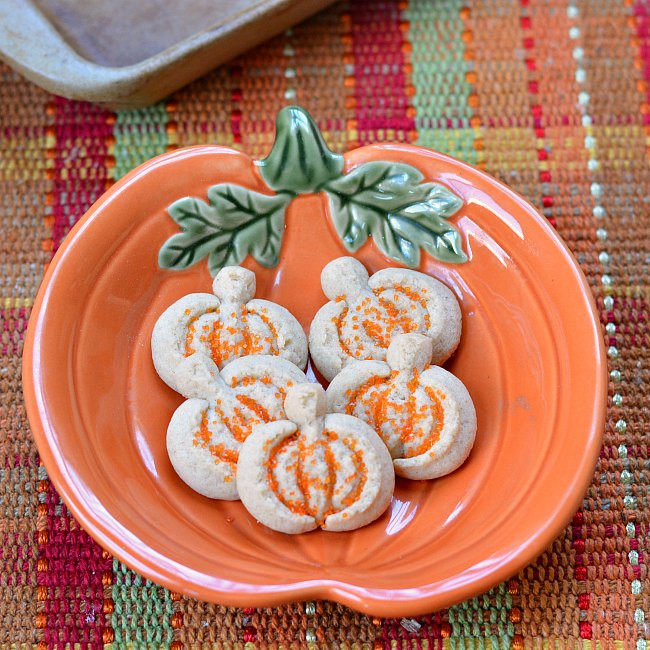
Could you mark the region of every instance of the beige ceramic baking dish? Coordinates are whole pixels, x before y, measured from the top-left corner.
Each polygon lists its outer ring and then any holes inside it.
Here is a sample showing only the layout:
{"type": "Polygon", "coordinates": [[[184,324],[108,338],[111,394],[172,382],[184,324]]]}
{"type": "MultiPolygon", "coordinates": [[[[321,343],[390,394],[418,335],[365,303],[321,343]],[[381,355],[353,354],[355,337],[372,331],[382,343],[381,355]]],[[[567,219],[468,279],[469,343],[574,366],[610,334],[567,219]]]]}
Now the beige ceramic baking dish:
{"type": "Polygon", "coordinates": [[[0,57],[29,79],[51,92],[71,98],[87,100],[116,108],[131,108],[153,103],[219,65],[330,4],[331,0],[187,0],[178,3],[163,0],[7,0],[0,3],[0,57]]]}

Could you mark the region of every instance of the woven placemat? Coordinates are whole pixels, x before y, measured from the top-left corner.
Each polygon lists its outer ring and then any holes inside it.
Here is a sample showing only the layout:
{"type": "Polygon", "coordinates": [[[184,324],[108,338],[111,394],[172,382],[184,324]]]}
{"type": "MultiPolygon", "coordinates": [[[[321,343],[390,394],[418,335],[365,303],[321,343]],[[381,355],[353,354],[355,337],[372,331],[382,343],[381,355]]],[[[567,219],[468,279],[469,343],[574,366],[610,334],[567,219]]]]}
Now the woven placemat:
{"type": "Polygon", "coordinates": [[[0,646],[4,648],[273,648],[277,647],[360,648],[624,648],[646,650],[650,609],[646,553],[648,541],[649,309],[650,216],[648,212],[650,120],[650,5],[626,0],[466,0],[362,0],[336,6],[195,83],[158,106],[120,114],[48,95],[3,66],[0,70],[0,306],[2,311],[0,385],[0,646]],[[72,519],[50,483],[34,446],[21,398],[20,361],[27,319],[44,270],[69,228],[112,182],[149,157],[180,146],[204,143],[231,145],[260,158],[271,148],[276,110],[288,103],[300,103],[313,113],[333,150],[344,150],[375,141],[409,141],[448,152],[496,175],[531,200],[566,239],[590,281],[601,316],[610,365],[609,410],[604,444],[592,485],[572,523],[537,562],[492,591],[444,611],[408,620],[372,619],[331,603],[307,602],[274,609],[234,609],[205,604],[178,596],[139,577],[100,549],[72,519]]]}

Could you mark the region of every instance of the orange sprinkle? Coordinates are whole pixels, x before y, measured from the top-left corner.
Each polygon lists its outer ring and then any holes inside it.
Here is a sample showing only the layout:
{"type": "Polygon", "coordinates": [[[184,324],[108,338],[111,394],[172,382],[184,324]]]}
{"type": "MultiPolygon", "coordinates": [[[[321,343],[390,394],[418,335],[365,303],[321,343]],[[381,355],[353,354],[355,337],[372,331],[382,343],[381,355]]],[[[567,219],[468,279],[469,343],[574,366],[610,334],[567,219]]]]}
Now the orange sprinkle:
{"type": "Polygon", "coordinates": [[[269,330],[270,336],[265,339],[269,343],[274,343],[275,345],[271,345],[271,351],[268,353],[275,355],[279,354],[279,350],[277,346],[278,335],[277,330],[274,325],[270,318],[266,316],[267,310],[263,308],[260,313],[258,313],[259,318],[262,320],[269,330]]]}
{"type": "Polygon", "coordinates": [[[355,503],[361,496],[367,480],[367,467],[363,461],[363,457],[360,450],[355,450],[353,443],[348,447],[354,452],[352,455],[352,459],[355,469],[354,473],[350,475],[354,479],[358,479],[355,486],[348,495],[341,500],[342,504],[347,507],[348,507],[355,503]]]}
{"type": "Polygon", "coordinates": [[[341,501],[347,506],[355,502],[362,492],[367,478],[367,473],[361,452],[357,450],[354,441],[346,437],[343,441],[352,454],[354,469],[351,475],[345,478],[343,484],[338,483],[337,472],[342,469],[330,445],[339,439],[338,433],[327,430],[323,430],[321,439],[309,444],[297,433],[277,443],[271,450],[265,465],[267,473],[267,484],[283,505],[296,514],[315,517],[321,526],[326,518],[338,510],[332,505],[334,495],[339,495],[345,484],[350,485],[350,493],[341,501]],[[284,464],[285,469],[293,473],[298,487],[298,495],[294,489],[285,494],[280,488],[275,473],[280,457],[291,453],[296,458],[296,462],[284,464]],[[315,453],[323,451],[322,462],[326,464],[327,471],[324,478],[311,474],[311,468],[317,466],[319,461],[315,453]],[[312,495],[318,492],[322,493],[324,498],[324,507],[317,508],[312,503],[312,495]]]}
{"type": "Polygon", "coordinates": [[[362,321],[362,325],[367,335],[381,347],[384,348],[388,346],[389,341],[384,333],[384,328],[378,323],[367,319],[362,321]]]}
{"type": "MultiPolygon", "coordinates": [[[[185,356],[189,357],[197,351],[192,347],[194,341],[195,329],[195,322],[204,314],[195,314],[195,315],[190,318],[187,325],[185,344],[185,356]]],[[[204,313],[205,314],[218,313],[218,307],[214,307],[206,310],[204,313]]],[[[191,310],[186,308],[185,313],[186,317],[191,314],[191,310]]],[[[215,323],[220,321],[216,320],[215,323]]]]}
{"type": "Polygon", "coordinates": [[[213,328],[209,338],[210,340],[211,354],[213,359],[217,366],[221,366],[224,360],[222,356],[221,331],[223,328],[223,323],[217,319],[213,324],[213,328]]]}
{"type": "Polygon", "coordinates": [[[235,439],[240,442],[243,442],[249,434],[252,423],[247,422],[247,418],[245,418],[241,410],[237,408],[234,409],[234,418],[223,417],[223,421],[235,439]]]}
{"type": "MultiPolygon", "coordinates": [[[[388,291],[386,287],[380,287],[373,289],[375,299],[367,295],[360,303],[348,308],[354,312],[351,317],[353,330],[359,331],[359,320],[367,336],[379,347],[386,348],[395,334],[416,331],[430,326],[430,319],[426,306],[426,302],[421,294],[407,287],[397,284],[392,290],[390,298],[381,294],[388,291]],[[401,308],[396,305],[401,293],[409,299],[409,306],[401,308]],[[424,308],[424,314],[418,318],[410,312],[414,312],[418,304],[424,308]],[[358,318],[359,311],[364,315],[363,319],[358,318]]],[[[362,354],[363,350],[360,337],[353,340],[357,345],[355,350],[349,339],[342,337],[342,331],[350,314],[345,308],[338,317],[333,317],[332,322],[336,325],[338,336],[343,352],[356,358],[367,358],[362,354]]]]}
{"type": "Polygon", "coordinates": [[[236,397],[237,400],[256,415],[262,422],[266,423],[270,421],[271,417],[267,410],[263,406],[253,399],[246,395],[238,394],[236,397]]]}
{"type": "Polygon", "coordinates": [[[194,435],[193,446],[201,446],[201,448],[205,448],[209,443],[211,439],[211,433],[208,428],[207,411],[203,411],[202,416],[201,423],[199,431],[195,432],[194,435]]]}
{"type": "Polygon", "coordinates": [[[428,433],[422,443],[413,449],[408,450],[402,455],[406,458],[417,456],[425,453],[430,450],[433,445],[439,440],[440,434],[444,425],[444,410],[441,401],[435,391],[429,387],[423,387],[430,401],[430,409],[436,424],[428,433]]]}
{"type": "Polygon", "coordinates": [[[345,343],[343,342],[341,329],[344,321],[348,313],[348,309],[349,308],[345,307],[339,316],[334,318],[333,320],[336,326],[337,331],[337,335],[341,344],[343,351],[349,356],[351,356],[351,352],[345,343]]]}
{"type": "Polygon", "coordinates": [[[275,476],[275,471],[278,462],[278,458],[289,446],[293,446],[297,440],[298,434],[297,433],[283,439],[272,448],[264,465],[266,469],[266,476],[267,484],[271,490],[286,507],[295,512],[292,507],[293,501],[287,500],[282,492],[279,488],[278,482],[275,476]]]}
{"type": "Polygon", "coordinates": [[[221,443],[214,445],[210,445],[208,449],[212,456],[214,456],[216,460],[227,463],[231,465],[236,465],[238,458],[238,452],[234,450],[226,448],[223,443],[221,443]]]}
{"type": "Polygon", "coordinates": [[[345,394],[348,399],[345,409],[346,414],[356,415],[365,419],[386,442],[382,427],[388,419],[388,408],[393,410],[391,420],[399,423],[400,439],[405,447],[401,457],[407,458],[417,456],[427,452],[439,439],[444,423],[444,411],[441,400],[445,396],[428,387],[423,387],[430,403],[417,406],[415,392],[419,384],[419,373],[414,372],[407,384],[408,399],[403,402],[390,401],[390,396],[398,371],[392,371],[390,379],[373,377],[356,389],[345,394]],[[422,430],[422,424],[430,415],[434,418],[434,427],[429,430],[422,430]]]}

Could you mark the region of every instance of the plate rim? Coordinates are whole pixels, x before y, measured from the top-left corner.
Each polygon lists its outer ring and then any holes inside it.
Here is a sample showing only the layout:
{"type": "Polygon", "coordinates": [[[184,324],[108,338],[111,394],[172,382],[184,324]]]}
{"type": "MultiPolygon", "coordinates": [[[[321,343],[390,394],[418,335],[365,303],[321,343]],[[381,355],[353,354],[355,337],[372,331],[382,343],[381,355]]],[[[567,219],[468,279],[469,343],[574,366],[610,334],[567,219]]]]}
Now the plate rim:
{"type": "Polygon", "coordinates": [[[595,299],[584,273],[565,242],[543,216],[522,196],[491,175],[451,156],[429,148],[401,143],[377,143],[355,149],[345,155],[361,156],[365,149],[432,153],[455,166],[461,176],[465,173],[479,174],[491,185],[504,192],[539,225],[558,249],[572,270],[589,310],[591,328],[589,333],[595,341],[595,365],[599,370],[594,383],[594,407],[584,453],[578,460],[566,498],[556,506],[551,517],[537,529],[537,533],[518,546],[518,553],[499,560],[490,570],[471,581],[441,589],[436,583],[403,589],[382,589],[331,579],[313,579],[266,585],[230,582],[214,577],[221,587],[193,584],[190,590],[187,581],[156,564],[152,557],[144,557],[115,541],[92,513],[81,497],[68,487],[65,477],[56,463],[43,419],[45,412],[39,401],[37,355],[40,326],[47,306],[46,299],[58,266],[65,258],[68,249],[87,224],[112,197],[160,161],[187,155],[222,152],[246,155],[232,148],[218,145],[197,145],[162,154],[141,164],[118,181],[92,205],[72,228],[49,264],[34,302],[25,337],[22,370],[23,393],[29,423],[48,476],[71,513],[93,539],[114,556],[136,571],[169,589],[208,601],[230,606],[274,606],[302,600],[329,599],[367,614],[387,617],[418,615],[446,607],[487,590],[514,575],[544,552],[571,519],[591,483],[594,469],[600,451],[606,418],[608,386],[605,346],[595,299]]]}

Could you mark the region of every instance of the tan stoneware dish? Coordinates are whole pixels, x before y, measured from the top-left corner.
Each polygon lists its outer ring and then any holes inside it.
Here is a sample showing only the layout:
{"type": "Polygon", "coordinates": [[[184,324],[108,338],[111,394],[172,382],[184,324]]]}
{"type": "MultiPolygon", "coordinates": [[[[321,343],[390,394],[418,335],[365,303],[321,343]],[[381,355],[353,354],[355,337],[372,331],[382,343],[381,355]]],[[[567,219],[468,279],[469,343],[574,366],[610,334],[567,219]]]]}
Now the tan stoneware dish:
{"type": "Polygon", "coordinates": [[[529,204],[495,179],[444,154],[404,144],[370,145],[340,156],[329,151],[308,114],[291,106],[280,112],[275,146],[266,160],[255,162],[243,153],[219,146],[200,146],[168,153],[143,164],[113,186],[73,228],[48,269],[29,323],[24,353],[24,392],[29,417],[46,471],[75,517],[100,544],[135,570],[168,588],[202,599],[235,606],[269,606],[302,599],[331,599],[374,615],[401,616],[432,611],[477,594],[511,576],[542,552],[570,519],[589,485],[600,446],[606,403],[606,366],[600,325],[586,280],[556,232],[529,204]],[[289,536],[257,524],[240,502],[214,501],[192,491],[174,472],[164,445],[169,417],[184,399],[160,380],[151,362],[152,327],[166,308],[185,294],[210,291],[212,277],[223,266],[241,264],[257,273],[257,296],[286,307],[307,331],[315,314],[328,300],[320,286],[320,272],[329,261],[345,255],[355,256],[371,274],[388,267],[414,267],[449,286],[460,303],[463,323],[460,346],[444,366],[464,383],[475,405],[478,424],[475,443],[467,461],[455,473],[430,481],[397,479],[391,506],[376,522],[352,532],[317,531],[289,536]]]}
{"type": "Polygon", "coordinates": [[[218,66],[331,4],[332,0],[186,0],[173,7],[165,0],[83,0],[23,0],[22,2],[0,2],[0,58],[33,82],[58,95],[102,104],[114,109],[131,109],[153,103],[218,66]]]}

